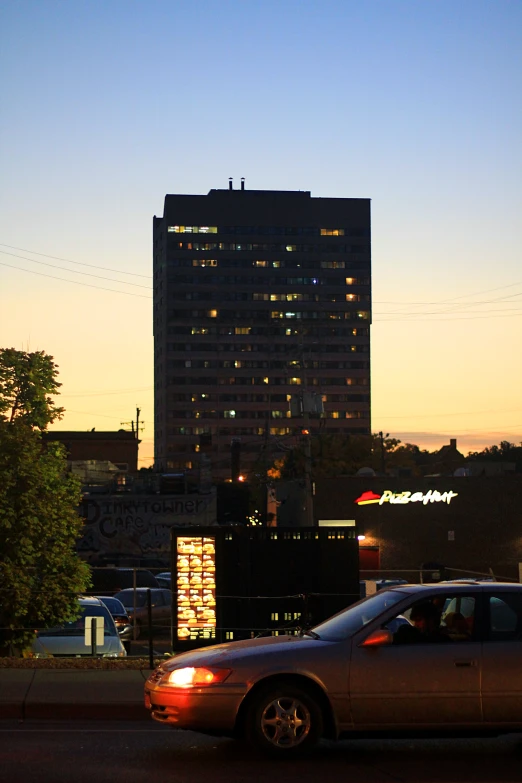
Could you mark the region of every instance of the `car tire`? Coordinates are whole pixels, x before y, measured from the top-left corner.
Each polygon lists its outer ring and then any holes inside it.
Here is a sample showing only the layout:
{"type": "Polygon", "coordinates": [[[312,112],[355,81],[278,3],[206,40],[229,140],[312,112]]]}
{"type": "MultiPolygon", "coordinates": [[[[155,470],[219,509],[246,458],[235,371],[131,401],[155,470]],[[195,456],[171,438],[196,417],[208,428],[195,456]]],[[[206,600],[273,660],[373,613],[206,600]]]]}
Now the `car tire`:
{"type": "Polygon", "coordinates": [[[296,757],[304,754],[317,744],[323,733],[323,717],[321,708],[310,693],[306,689],[292,683],[282,682],[270,685],[255,695],[247,711],[245,728],[247,741],[263,753],[275,757],[296,757]]]}

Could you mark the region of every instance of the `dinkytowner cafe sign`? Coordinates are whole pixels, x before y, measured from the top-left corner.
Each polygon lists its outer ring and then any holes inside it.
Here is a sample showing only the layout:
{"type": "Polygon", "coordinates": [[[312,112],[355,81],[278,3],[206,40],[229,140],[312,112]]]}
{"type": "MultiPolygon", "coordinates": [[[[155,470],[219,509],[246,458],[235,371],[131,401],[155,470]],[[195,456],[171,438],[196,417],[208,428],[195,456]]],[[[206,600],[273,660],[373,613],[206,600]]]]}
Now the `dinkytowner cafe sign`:
{"type": "Polygon", "coordinates": [[[424,505],[431,503],[445,503],[449,505],[453,498],[457,497],[458,493],[451,491],[440,492],[436,490],[428,490],[426,493],[406,491],[395,493],[389,490],[384,490],[381,495],[371,491],[363,492],[354,502],[359,506],[374,504],[384,505],[385,503],[398,504],[422,503],[424,505]]]}

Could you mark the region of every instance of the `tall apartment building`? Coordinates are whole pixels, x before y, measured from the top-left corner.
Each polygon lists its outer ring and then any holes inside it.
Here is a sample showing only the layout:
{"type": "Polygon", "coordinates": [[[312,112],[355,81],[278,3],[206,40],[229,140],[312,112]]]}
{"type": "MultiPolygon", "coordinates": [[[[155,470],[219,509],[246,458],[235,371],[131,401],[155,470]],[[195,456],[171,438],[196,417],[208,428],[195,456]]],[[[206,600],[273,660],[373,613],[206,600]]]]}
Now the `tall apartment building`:
{"type": "Polygon", "coordinates": [[[242,179],[241,188],[213,189],[206,195],[166,195],[163,217],[154,217],[155,466],[163,471],[197,469],[202,448],[209,454],[214,479],[231,477],[231,452],[241,450],[241,471],[247,474],[265,448],[265,457],[274,445],[287,446],[303,426],[303,420],[291,416],[290,403],[306,390],[308,399],[322,399],[323,412],[310,418],[312,432],[369,434],[370,430],[370,362],[371,282],[370,199],[354,198],[313,198],[307,191],[262,191],[246,189],[242,179]]]}

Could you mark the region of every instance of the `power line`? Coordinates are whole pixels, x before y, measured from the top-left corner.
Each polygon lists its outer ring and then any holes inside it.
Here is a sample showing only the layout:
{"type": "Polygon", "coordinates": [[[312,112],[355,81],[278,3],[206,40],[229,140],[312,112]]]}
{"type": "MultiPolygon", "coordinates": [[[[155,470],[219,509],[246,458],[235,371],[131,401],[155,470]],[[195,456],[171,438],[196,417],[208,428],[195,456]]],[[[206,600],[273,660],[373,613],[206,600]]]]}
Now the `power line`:
{"type": "Polygon", "coordinates": [[[8,264],[4,262],[0,262],[0,265],[29,273],[78,285],[108,291],[114,293],[128,295],[141,298],[145,298],[152,300],[153,297],[134,293],[117,290],[76,281],[68,280],[64,278],[21,268],[17,266],[8,264]]]}
{"type": "Polygon", "coordinates": [[[431,414],[433,413],[417,414],[411,415],[391,416],[384,414],[374,414],[373,418],[386,419],[390,419],[404,418],[409,419],[430,417],[428,418],[451,416],[457,416],[480,415],[494,413],[508,414],[509,413],[519,413],[522,409],[501,410],[495,409],[491,409],[489,410],[448,413],[431,414]]]}
{"type": "Polygon", "coordinates": [[[86,273],[74,270],[70,270],[62,266],[51,264],[26,257],[13,254],[7,251],[0,250],[0,253],[25,260],[29,261],[29,262],[47,266],[80,275],[93,277],[135,287],[140,287],[152,290],[152,286],[148,286],[124,281],[105,277],[90,273],[86,273]]]}
{"type": "Polygon", "coordinates": [[[23,252],[28,252],[32,254],[63,261],[68,263],[86,266],[116,273],[142,277],[145,278],[150,279],[151,275],[146,275],[108,268],[82,262],[73,261],[64,258],[46,254],[10,245],[4,243],[0,243],[1,246],[19,250],[23,252]]]}
{"type": "Polygon", "coordinates": [[[120,421],[122,416],[127,415],[123,413],[118,416],[110,416],[106,414],[102,414],[98,413],[90,412],[77,411],[67,408],[64,413],[73,413],[79,415],[87,415],[95,417],[100,417],[107,418],[120,421]]]}
{"type": "Polygon", "coordinates": [[[154,389],[153,385],[148,387],[140,387],[127,389],[117,390],[113,390],[102,392],[90,392],[82,393],[62,394],[60,395],[62,399],[79,398],[86,397],[105,396],[118,394],[133,393],[143,391],[149,391],[154,389]]]}
{"type": "Polygon", "coordinates": [[[513,287],[518,285],[522,285],[522,281],[517,282],[489,289],[485,289],[471,294],[465,294],[450,298],[433,302],[388,302],[390,301],[374,302],[377,304],[394,304],[415,305],[430,305],[443,304],[467,297],[479,295],[483,293],[488,293],[507,288],[513,287]]]}
{"type": "MultiPolygon", "coordinates": [[[[442,321],[455,321],[466,320],[489,319],[496,318],[517,317],[521,317],[522,311],[520,312],[502,315],[493,315],[471,316],[464,315],[460,317],[448,318],[385,318],[387,317],[373,319],[374,321],[383,322],[402,321],[406,321],[410,323],[413,321],[420,322],[435,322],[439,323],[442,321]]],[[[381,314],[385,316],[387,314],[381,314]]]]}
{"type": "MultiPolygon", "coordinates": [[[[468,308],[477,305],[477,306],[495,303],[504,303],[509,304],[505,300],[517,298],[522,296],[522,292],[499,297],[488,300],[474,301],[452,305],[447,309],[424,313],[420,312],[410,312],[403,310],[393,310],[386,313],[388,315],[398,314],[399,315],[407,315],[442,314],[459,312],[459,309],[468,308]]],[[[380,302],[374,301],[374,304],[395,304],[391,302],[380,302]]],[[[411,306],[419,306],[430,303],[411,303],[411,306]]],[[[440,303],[440,306],[445,307],[448,303],[440,303]]],[[[435,307],[439,303],[432,303],[435,307]]],[[[515,304],[519,304],[517,301],[515,304]]]]}

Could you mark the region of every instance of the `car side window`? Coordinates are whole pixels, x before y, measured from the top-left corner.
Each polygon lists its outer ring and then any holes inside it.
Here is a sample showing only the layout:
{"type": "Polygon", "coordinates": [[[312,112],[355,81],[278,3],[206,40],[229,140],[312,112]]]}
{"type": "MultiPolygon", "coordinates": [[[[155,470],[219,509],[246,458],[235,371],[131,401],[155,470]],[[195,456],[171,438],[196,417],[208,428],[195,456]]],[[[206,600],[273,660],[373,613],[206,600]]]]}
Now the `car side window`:
{"type": "Polygon", "coordinates": [[[489,616],[488,639],[491,641],[503,641],[522,640],[522,595],[519,593],[514,593],[503,592],[496,595],[490,595],[488,603],[489,609],[489,616]]]}
{"type": "Polygon", "coordinates": [[[467,642],[472,640],[475,622],[476,602],[473,596],[449,594],[442,596],[437,596],[416,602],[393,620],[386,623],[386,627],[393,633],[393,644],[441,643],[467,642]]]}

